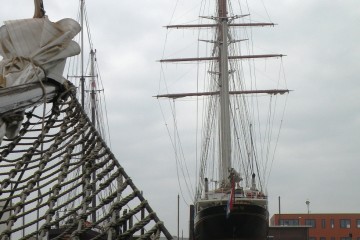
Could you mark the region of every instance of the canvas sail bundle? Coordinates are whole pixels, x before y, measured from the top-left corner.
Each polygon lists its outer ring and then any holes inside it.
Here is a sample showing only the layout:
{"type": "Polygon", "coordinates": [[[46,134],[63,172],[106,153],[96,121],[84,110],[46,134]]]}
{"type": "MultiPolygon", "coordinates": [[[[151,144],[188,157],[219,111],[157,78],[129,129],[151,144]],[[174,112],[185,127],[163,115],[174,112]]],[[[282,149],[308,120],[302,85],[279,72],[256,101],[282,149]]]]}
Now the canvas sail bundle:
{"type": "MultiPolygon", "coordinates": [[[[41,82],[47,79],[52,79],[61,84],[66,81],[62,76],[65,65],[66,58],[76,55],[80,53],[80,46],[72,39],[78,34],[81,29],[80,25],[75,20],[69,19],[63,19],[57,22],[52,22],[46,17],[42,18],[37,18],[7,21],[0,29],[0,54],[3,58],[0,62],[0,88],[6,88],[36,82],[41,82]]],[[[10,115],[5,118],[0,115],[0,142],[4,135],[10,138],[16,136],[21,123],[21,117],[22,113],[15,113],[14,120],[10,115]]]]}
{"type": "Polygon", "coordinates": [[[4,58],[0,63],[0,79],[1,87],[7,87],[42,80],[46,77],[61,83],[65,81],[62,76],[65,64],[66,58],[76,55],[80,53],[80,47],[73,39],[81,29],[79,24],[75,20],[69,19],[64,19],[54,23],[45,18],[35,18],[29,19],[6,21],[4,26],[0,27],[0,55],[4,58]]]}

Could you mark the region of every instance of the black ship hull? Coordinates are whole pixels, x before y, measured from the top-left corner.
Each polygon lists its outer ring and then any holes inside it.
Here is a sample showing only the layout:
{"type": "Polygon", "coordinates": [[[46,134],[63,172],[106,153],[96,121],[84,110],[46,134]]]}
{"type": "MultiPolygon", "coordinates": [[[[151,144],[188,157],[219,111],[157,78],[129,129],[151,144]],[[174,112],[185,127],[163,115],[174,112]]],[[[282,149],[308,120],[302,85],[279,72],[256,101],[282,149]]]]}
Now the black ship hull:
{"type": "Polygon", "coordinates": [[[223,205],[215,206],[204,209],[199,212],[195,218],[194,235],[195,240],[248,240],[262,240],[266,239],[268,231],[268,211],[264,208],[260,206],[252,204],[235,204],[228,217],[226,213],[227,206],[223,205]]]}
{"type": "MultiPolygon", "coordinates": [[[[78,236],[80,240],[95,239],[95,238],[99,240],[104,240],[108,239],[107,236],[107,235],[99,237],[100,233],[99,232],[88,229],[80,234],[78,236]]],[[[70,238],[72,231],[74,231],[77,229],[72,229],[74,230],[70,231],[61,238],[57,238],[61,235],[68,229],[64,228],[59,228],[61,229],[50,229],[48,238],[49,240],[54,239],[70,239],[70,238]]]]}

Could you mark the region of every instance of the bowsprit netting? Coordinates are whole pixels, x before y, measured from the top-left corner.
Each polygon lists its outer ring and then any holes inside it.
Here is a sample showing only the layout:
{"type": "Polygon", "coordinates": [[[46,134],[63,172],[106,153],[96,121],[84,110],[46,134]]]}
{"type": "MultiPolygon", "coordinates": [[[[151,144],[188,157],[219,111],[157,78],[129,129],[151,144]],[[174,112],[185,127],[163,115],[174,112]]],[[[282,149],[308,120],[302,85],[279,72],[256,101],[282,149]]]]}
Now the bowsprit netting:
{"type": "Polygon", "coordinates": [[[0,148],[0,234],[0,240],[17,239],[150,239],[158,239],[161,232],[170,240],[171,236],[150,206],[116,159],[88,118],[76,98],[73,90],[68,90],[53,102],[42,105],[25,112],[22,128],[17,136],[13,139],[4,139],[0,148]]]}

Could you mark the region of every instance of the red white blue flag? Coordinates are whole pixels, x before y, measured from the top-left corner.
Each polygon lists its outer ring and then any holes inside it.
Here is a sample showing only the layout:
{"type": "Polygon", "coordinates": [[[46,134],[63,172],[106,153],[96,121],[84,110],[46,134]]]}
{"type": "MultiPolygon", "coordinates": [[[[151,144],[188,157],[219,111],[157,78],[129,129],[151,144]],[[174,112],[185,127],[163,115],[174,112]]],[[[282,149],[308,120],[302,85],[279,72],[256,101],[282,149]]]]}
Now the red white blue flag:
{"type": "Polygon", "coordinates": [[[228,218],[233,208],[233,207],[235,200],[235,187],[234,176],[232,176],[231,183],[231,190],[228,201],[227,205],[227,209],[226,214],[227,218],[228,218]]]}

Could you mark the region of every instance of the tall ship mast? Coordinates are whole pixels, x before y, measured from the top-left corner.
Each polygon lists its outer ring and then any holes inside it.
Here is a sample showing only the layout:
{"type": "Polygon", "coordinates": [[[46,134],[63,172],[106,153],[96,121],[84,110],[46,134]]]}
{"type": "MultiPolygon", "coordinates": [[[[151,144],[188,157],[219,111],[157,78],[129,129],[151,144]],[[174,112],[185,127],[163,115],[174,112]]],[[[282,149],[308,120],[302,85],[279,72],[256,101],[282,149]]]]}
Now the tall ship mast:
{"type": "Polygon", "coordinates": [[[190,97],[194,97],[205,101],[204,105],[207,110],[204,119],[202,137],[202,147],[200,157],[199,182],[194,199],[194,204],[190,218],[190,239],[202,240],[221,239],[266,239],[268,230],[268,201],[261,173],[257,150],[257,140],[254,127],[258,125],[251,108],[253,100],[249,100],[248,96],[267,95],[272,98],[276,95],[281,95],[289,92],[290,90],[277,88],[261,90],[255,85],[248,83],[243,64],[235,62],[247,61],[252,65],[255,59],[282,58],[283,54],[245,54],[241,50],[234,54],[232,45],[240,43],[249,39],[232,39],[232,29],[265,26],[274,26],[274,23],[248,22],[237,22],[248,18],[250,14],[230,15],[228,9],[231,4],[226,0],[217,0],[215,16],[206,16],[201,18],[210,19],[213,23],[184,25],[168,25],[168,29],[181,29],[185,28],[214,29],[215,34],[213,40],[200,40],[213,44],[212,55],[203,57],[162,59],[161,63],[209,62],[209,67],[207,71],[208,77],[205,81],[209,86],[203,91],[188,93],[170,93],[157,95],[158,98],[168,98],[174,100],[190,97]],[[205,169],[210,165],[209,161],[216,162],[218,173],[206,176],[211,173],[205,169]],[[211,148],[216,149],[214,154],[209,153],[211,148]],[[215,160],[208,159],[215,155],[215,160]]]}

